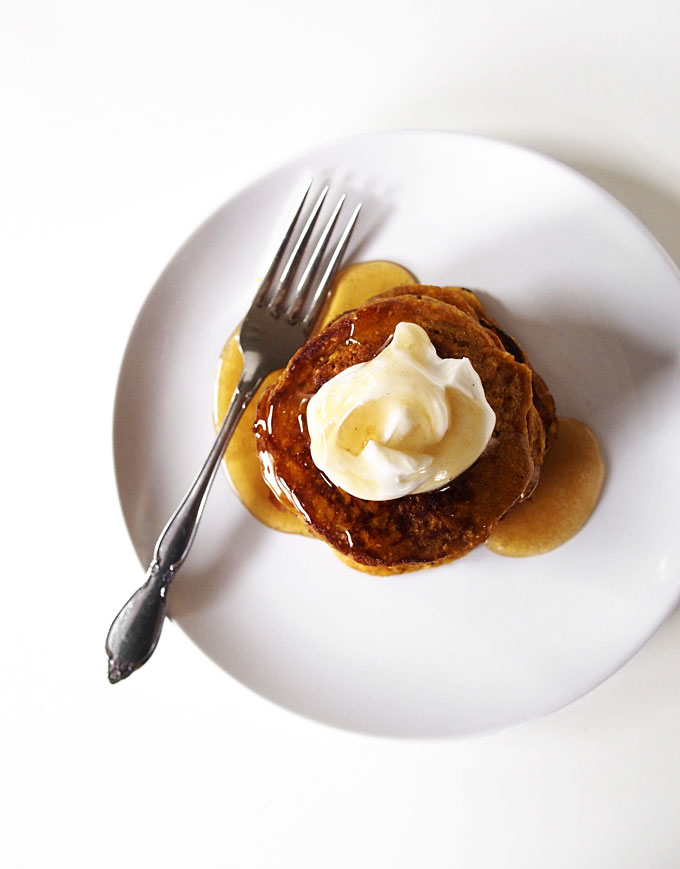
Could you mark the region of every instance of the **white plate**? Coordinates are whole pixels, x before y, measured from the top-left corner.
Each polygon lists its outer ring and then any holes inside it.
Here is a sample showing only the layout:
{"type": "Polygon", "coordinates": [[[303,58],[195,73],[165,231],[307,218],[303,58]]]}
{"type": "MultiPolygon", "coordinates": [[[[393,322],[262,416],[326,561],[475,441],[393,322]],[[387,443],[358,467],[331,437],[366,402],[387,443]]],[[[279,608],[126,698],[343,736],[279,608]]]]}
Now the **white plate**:
{"type": "Polygon", "coordinates": [[[480,288],[492,315],[521,342],[554,393],[559,413],[587,420],[602,440],[608,468],[605,490],[596,512],[579,535],[552,553],[529,559],[505,559],[482,547],[453,565],[391,578],[370,577],[343,566],[323,543],[274,532],[250,517],[221,474],[216,482],[194,547],[171,591],[171,615],[201,649],[236,679],[278,704],[317,720],[353,730],[393,736],[440,736],[469,734],[515,724],[560,708],[611,675],[644,643],[677,602],[680,589],[678,514],[680,275],[651,235],[611,196],[563,165],[519,147],[467,135],[429,132],[379,133],[331,144],[283,165],[233,198],[197,230],[167,267],[139,314],[122,365],[115,414],[115,458],[121,502],[132,540],[145,567],[157,536],[202,461],[212,438],[211,409],[216,362],[224,341],[244,313],[301,186],[310,175],[362,193],[368,203],[349,256],[355,260],[394,259],[414,271],[422,282],[480,288]]]}

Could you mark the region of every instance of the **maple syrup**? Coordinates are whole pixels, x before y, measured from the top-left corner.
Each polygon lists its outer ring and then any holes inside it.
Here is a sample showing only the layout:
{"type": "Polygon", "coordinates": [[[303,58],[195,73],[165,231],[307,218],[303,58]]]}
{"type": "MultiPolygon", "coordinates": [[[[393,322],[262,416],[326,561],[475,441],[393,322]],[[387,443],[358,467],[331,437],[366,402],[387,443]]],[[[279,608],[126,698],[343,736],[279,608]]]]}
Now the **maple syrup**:
{"type": "Polygon", "coordinates": [[[595,508],[602,488],[605,472],[604,462],[598,439],[586,424],[576,419],[560,417],[557,437],[546,453],[538,485],[530,498],[514,507],[504,516],[486,543],[488,548],[500,555],[520,557],[545,553],[563,544],[581,529],[595,508]]]}
{"type": "MultiPolygon", "coordinates": [[[[262,394],[279,376],[280,370],[269,375],[260,387],[246,409],[228,445],[223,463],[233,486],[247,509],[263,523],[279,531],[310,535],[304,522],[281,505],[262,478],[253,432],[256,408],[262,394]]],[[[398,286],[417,283],[415,276],[398,264],[384,260],[350,265],[338,273],[330,294],[330,300],[317,325],[316,332],[320,330],[339,315],[365,304],[369,298],[398,286]]],[[[242,357],[236,329],[227,342],[219,360],[213,418],[217,428],[223,419],[242,370],[242,357]]]]}
{"type": "MultiPolygon", "coordinates": [[[[596,436],[583,422],[569,418],[560,418],[558,436],[546,454],[538,486],[531,497],[508,512],[487,541],[488,548],[500,555],[519,557],[541,554],[557,547],[575,535],[583,526],[595,507],[604,481],[604,462],[596,436]]],[[[303,520],[283,507],[263,480],[253,432],[257,405],[264,391],[279,378],[280,371],[275,371],[267,377],[246,409],[228,445],[223,463],[233,486],[246,507],[261,522],[279,531],[311,536],[303,520]]],[[[398,286],[418,284],[416,277],[398,263],[375,261],[350,265],[339,272],[330,296],[330,300],[317,326],[317,332],[338,316],[361,306],[374,296],[398,286]]],[[[226,343],[219,361],[214,404],[214,420],[217,428],[223,419],[242,370],[242,359],[237,329],[226,343]]]]}

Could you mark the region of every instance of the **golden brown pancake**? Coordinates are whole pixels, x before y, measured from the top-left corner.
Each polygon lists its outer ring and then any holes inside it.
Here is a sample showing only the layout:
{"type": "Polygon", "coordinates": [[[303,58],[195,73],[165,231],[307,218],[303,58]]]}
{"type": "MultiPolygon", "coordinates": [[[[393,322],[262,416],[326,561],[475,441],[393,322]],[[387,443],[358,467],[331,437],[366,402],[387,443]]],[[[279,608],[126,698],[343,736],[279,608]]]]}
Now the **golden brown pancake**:
{"type": "Polygon", "coordinates": [[[327,542],[352,566],[375,573],[396,573],[452,561],[487,540],[499,520],[514,504],[528,496],[536,485],[547,445],[556,428],[555,405],[542,379],[532,369],[522,349],[490,319],[476,296],[465,289],[405,285],[373,298],[365,306],[338,317],[297,352],[276,383],[261,397],[254,427],[264,478],[281,503],[302,517],[314,534],[327,542]],[[328,380],[350,366],[375,357],[392,336],[398,322],[413,322],[425,329],[440,358],[469,358],[484,386],[486,398],[496,415],[496,428],[483,454],[470,468],[442,488],[387,501],[369,501],[353,497],[331,483],[312,462],[305,408],[310,397],[328,380]]]}

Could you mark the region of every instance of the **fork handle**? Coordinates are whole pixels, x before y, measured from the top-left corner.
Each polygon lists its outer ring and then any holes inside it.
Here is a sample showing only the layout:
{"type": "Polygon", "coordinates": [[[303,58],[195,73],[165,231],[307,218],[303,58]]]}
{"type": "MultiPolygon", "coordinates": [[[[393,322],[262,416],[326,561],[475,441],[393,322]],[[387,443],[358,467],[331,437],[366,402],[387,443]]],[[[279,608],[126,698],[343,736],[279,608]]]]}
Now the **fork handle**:
{"type": "Polygon", "coordinates": [[[267,372],[258,372],[247,377],[242,377],[236,389],[212,447],[201,469],[178,507],[164,528],[155,546],[153,559],[148,569],[145,582],[126,603],[113,621],[106,640],[106,650],[109,660],[109,682],[114,683],[127,677],[147,661],[155,649],[161,633],[167,604],[167,589],[191,547],[207,496],[227,445],[245,409],[267,372]]]}
{"type": "Polygon", "coordinates": [[[174,574],[186,557],[193,542],[198,524],[209,492],[227,446],[244,411],[262,380],[263,376],[258,379],[251,379],[246,383],[242,378],[237,386],[229,406],[211,449],[203,465],[177,509],[168,521],[156,543],[154,551],[154,559],[164,571],[174,574]]]}
{"type": "Polygon", "coordinates": [[[152,562],[147,573],[146,582],[131,597],[117,615],[109,630],[106,641],[106,651],[109,659],[108,672],[109,681],[113,684],[122,680],[148,660],[158,643],[166,611],[167,593],[170,577],[162,572],[157,563],[152,562]]]}

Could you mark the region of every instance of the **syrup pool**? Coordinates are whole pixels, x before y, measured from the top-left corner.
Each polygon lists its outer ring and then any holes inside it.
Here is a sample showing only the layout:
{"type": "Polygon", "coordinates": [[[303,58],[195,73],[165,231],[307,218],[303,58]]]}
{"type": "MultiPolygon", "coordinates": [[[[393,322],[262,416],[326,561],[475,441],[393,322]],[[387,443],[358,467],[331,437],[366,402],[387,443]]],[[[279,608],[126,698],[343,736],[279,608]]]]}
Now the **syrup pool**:
{"type": "MultiPolygon", "coordinates": [[[[547,452],[538,486],[531,497],[508,512],[487,541],[488,548],[499,555],[521,557],[544,553],[563,544],[581,529],[595,508],[603,485],[606,468],[596,435],[580,420],[560,417],[558,436],[547,452]]],[[[253,429],[257,404],[262,394],[278,377],[281,372],[275,371],[264,381],[243,415],[227,448],[224,465],[233,486],[246,507],[259,521],[279,531],[311,536],[304,521],[281,506],[262,478],[253,429]]],[[[338,274],[328,305],[317,327],[317,332],[341,314],[365,304],[371,297],[401,285],[412,285],[418,283],[414,275],[397,263],[377,261],[350,265],[338,274]]],[[[214,420],[217,427],[225,414],[242,369],[242,358],[236,330],[226,343],[219,361],[214,404],[214,420]]]]}

